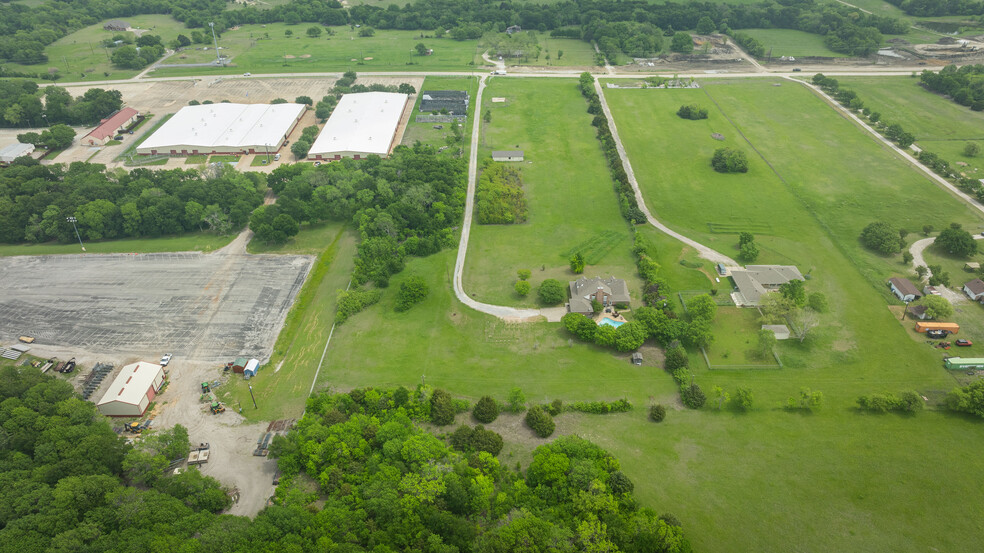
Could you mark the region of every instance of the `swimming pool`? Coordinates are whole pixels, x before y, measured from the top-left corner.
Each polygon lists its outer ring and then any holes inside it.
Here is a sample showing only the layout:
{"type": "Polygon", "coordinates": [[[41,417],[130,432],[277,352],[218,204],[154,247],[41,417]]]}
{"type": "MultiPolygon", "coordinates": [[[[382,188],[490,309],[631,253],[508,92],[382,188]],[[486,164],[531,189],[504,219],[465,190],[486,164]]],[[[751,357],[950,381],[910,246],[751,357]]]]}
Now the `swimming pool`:
{"type": "Polygon", "coordinates": [[[606,326],[604,325],[611,326],[617,328],[625,323],[622,321],[616,321],[608,317],[604,317],[598,324],[600,326],[606,326]]]}

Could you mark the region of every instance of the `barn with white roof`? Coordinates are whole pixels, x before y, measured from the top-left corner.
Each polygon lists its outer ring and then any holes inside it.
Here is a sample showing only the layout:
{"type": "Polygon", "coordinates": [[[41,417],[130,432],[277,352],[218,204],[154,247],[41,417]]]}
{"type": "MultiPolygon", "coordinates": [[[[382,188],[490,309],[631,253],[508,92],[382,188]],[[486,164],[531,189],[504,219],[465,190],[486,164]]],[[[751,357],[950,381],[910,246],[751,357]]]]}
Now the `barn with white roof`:
{"type": "Polygon", "coordinates": [[[408,102],[408,94],[380,92],[345,94],[341,99],[308,153],[308,160],[338,160],[344,157],[360,159],[370,154],[386,157],[395,146],[396,134],[408,102]]]}
{"type": "Polygon", "coordinates": [[[137,153],[143,155],[243,154],[275,152],[284,144],[304,113],[306,106],[301,104],[246,104],[220,103],[184,107],[137,147],[137,153]]]}
{"type": "Polygon", "coordinates": [[[163,367],[157,363],[137,362],[123,367],[118,375],[97,405],[98,410],[105,416],[134,417],[142,416],[164,382],[166,375],[163,367]]]}

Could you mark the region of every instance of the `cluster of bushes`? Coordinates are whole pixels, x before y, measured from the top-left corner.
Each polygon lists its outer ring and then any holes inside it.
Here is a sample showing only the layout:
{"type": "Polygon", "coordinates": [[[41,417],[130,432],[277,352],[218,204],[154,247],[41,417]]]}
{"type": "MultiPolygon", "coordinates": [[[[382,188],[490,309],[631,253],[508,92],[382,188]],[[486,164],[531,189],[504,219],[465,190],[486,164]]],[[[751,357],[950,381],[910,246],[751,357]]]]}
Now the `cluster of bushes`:
{"type": "Polygon", "coordinates": [[[524,420],[526,425],[540,437],[545,438],[549,437],[555,431],[555,424],[551,415],[541,407],[535,405],[528,410],[524,420]]]}
{"type": "Polygon", "coordinates": [[[509,224],[526,222],[528,213],[527,204],[522,186],[521,171],[502,163],[496,163],[489,160],[484,165],[477,184],[475,204],[475,213],[476,221],[480,224],[509,224]]]}
{"type": "Polygon", "coordinates": [[[599,65],[604,65],[604,58],[613,64],[618,58],[618,54],[623,53],[634,58],[644,58],[653,57],[663,49],[664,43],[664,31],[649,22],[643,23],[632,20],[622,22],[618,25],[610,25],[600,17],[592,19],[579,29],[560,29],[555,31],[573,38],[596,42],[603,58],[599,65]]]}
{"type": "MultiPolygon", "coordinates": [[[[120,91],[97,88],[88,89],[83,95],[73,98],[64,87],[51,86],[40,89],[36,83],[30,81],[17,79],[0,80],[0,127],[36,127],[60,124],[73,125],[92,125],[107,117],[122,107],[122,95],[120,91]]],[[[11,72],[4,70],[4,77],[11,72]]]]}
{"type": "Polygon", "coordinates": [[[564,411],[579,412],[593,414],[602,414],[628,412],[633,408],[631,402],[624,398],[611,402],[598,401],[586,402],[573,402],[561,405],[564,411]]]}
{"type": "Polygon", "coordinates": [[[266,183],[265,175],[258,173],[240,173],[225,166],[201,172],[196,169],[109,171],[103,165],[76,163],[69,165],[41,165],[31,158],[20,158],[0,174],[0,242],[7,243],[60,241],[69,242],[76,239],[72,224],[66,221],[66,217],[75,215],[79,232],[86,241],[130,237],[154,237],[208,229],[222,233],[244,227],[252,210],[261,204],[266,183]]]}
{"type": "Polygon", "coordinates": [[[676,346],[669,348],[666,352],[664,368],[669,372],[680,389],[681,399],[685,406],[694,409],[700,409],[706,402],[706,396],[700,387],[693,380],[693,376],[689,368],[689,359],[683,347],[676,346]]]}
{"type": "Polygon", "coordinates": [[[633,241],[633,252],[636,258],[637,272],[644,282],[643,291],[643,303],[647,306],[654,307],[667,304],[664,298],[670,290],[665,280],[659,277],[660,265],[653,259],[657,254],[656,248],[642,233],[635,233],[633,241]]]}
{"type": "Polygon", "coordinates": [[[731,32],[730,35],[733,40],[744,50],[753,57],[760,58],[764,58],[766,54],[765,45],[755,38],[747,34],[739,32],[731,32]]]}
{"type": "Polygon", "coordinates": [[[158,60],[164,55],[165,47],[159,35],[144,34],[136,39],[136,46],[125,44],[114,48],[110,58],[113,65],[126,69],[141,69],[158,60]]]}
{"type": "Polygon", "coordinates": [[[381,292],[376,289],[367,289],[353,288],[349,290],[339,290],[337,296],[336,317],[335,321],[339,324],[343,323],[351,316],[378,302],[380,298],[381,292]]]}
{"type": "Polygon", "coordinates": [[[514,289],[518,295],[524,297],[528,295],[532,288],[529,279],[531,275],[531,271],[527,269],[521,269],[517,271],[518,279],[514,285],[514,289]]]}
{"type": "Polygon", "coordinates": [[[898,253],[906,244],[905,236],[909,233],[904,229],[897,228],[886,222],[877,221],[871,223],[864,228],[860,234],[859,239],[862,245],[869,249],[884,255],[898,253]]]}
{"type": "Polygon", "coordinates": [[[745,263],[753,263],[757,258],[760,252],[755,240],[754,235],[748,232],[740,232],[738,246],[739,251],[738,258],[745,263]]]}
{"type": "Polygon", "coordinates": [[[298,234],[300,228],[298,223],[292,216],[284,212],[276,203],[258,207],[251,216],[249,225],[254,234],[254,239],[267,244],[284,244],[290,238],[298,234]]]}
{"type": "Polygon", "coordinates": [[[291,151],[297,160],[305,159],[310,149],[317,137],[320,129],[317,125],[310,125],[302,130],[301,136],[291,144],[291,151]]]}
{"type": "Polygon", "coordinates": [[[677,114],[680,118],[692,120],[707,119],[708,117],[708,111],[707,109],[695,104],[691,104],[689,105],[683,105],[678,109],[677,114]]]}
{"type": "Polygon", "coordinates": [[[561,319],[568,331],[582,341],[591,342],[603,347],[610,347],[622,352],[632,351],[639,348],[649,336],[646,327],[641,323],[634,321],[626,322],[617,328],[607,325],[599,325],[589,318],[579,313],[568,313],[561,319]]]}
{"type": "Polygon", "coordinates": [[[984,419],[984,380],[977,380],[966,386],[956,388],[948,393],[944,401],[944,405],[948,410],[975,415],[984,419]]]}
{"type": "Polygon", "coordinates": [[[890,393],[863,395],[858,398],[857,402],[859,407],[862,411],[866,411],[878,413],[885,413],[890,411],[907,412],[911,413],[923,409],[924,405],[923,400],[917,392],[911,391],[904,391],[897,395],[890,393]]]}
{"type": "Polygon", "coordinates": [[[984,15],[984,5],[978,0],[884,0],[900,8],[908,15],[922,17],[956,15],[984,15]]]}
{"type": "Polygon", "coordinates": [[[929,89],[935,92],[947,95],[955,102],[961,105],[969,107],[974,111],[984,111],[984,64],[959,66],[955,65],[948,65],[938,72],[924,70],[920,77],[920,82],[929,89]]]}
{"type": "Polygon", "coordinates": [[[711,164],[715,171],[722,173],[746,173],[748,170],[748,163],[747,156],[744,151],[728,147],[716,149],[712,157],[711,164]]]}
{"type": "Polygon", "coordinates": [[[813,412],[818,410],[823,406],[824,398],[822,392],[803,387],[800,391],[799,395],[787,398],[784,408],[790,411],[806,411],[813,412]]]}
{"type": "Polygon", "coordinates": [[[626,220],[633,224],[644,224],[646,220],[645,214],[639,209],[634,192],[630,184],[605,116],[597,93],[594,88],[594,80],[590,73],[586,72],[580,76],[579,89],[588,102],[588,113],[593,115],[592,125],[596,127],[598,140],[599,139],[614,182],[619,201],[620,213],[626,220]]]}
{"type": "Polygon", "coordinates": [[[485,452],[494,456],[498,455],[503,446],[503,440],[500,434],[490,430],[486,430],[482,425],[477,425],[473,428],[466,425],[461,425],[449,436],[449,442],[454,449],[466,453],[485,452]]]}
{"type": "Polygon", "coordinates": [[[395,310],[399,312],[407,311],[416,304],[424,300],[429,293],[429,287],[426,281],[422,276],[416,275],[411,275],[402,282],[400,286],[395,307],[395,310]]]}
{"type": "Polygon", "coordinates": [[[712,391],[712,394],[718,410],[723,410],[725,406],[730,406],[733,410],[745,412],[748,411],[753,407],[754,401],[754,397],[750,389],[740,386],[736,388],[733,394],[729,394],[719,386],[715,386],[712,391]]]}

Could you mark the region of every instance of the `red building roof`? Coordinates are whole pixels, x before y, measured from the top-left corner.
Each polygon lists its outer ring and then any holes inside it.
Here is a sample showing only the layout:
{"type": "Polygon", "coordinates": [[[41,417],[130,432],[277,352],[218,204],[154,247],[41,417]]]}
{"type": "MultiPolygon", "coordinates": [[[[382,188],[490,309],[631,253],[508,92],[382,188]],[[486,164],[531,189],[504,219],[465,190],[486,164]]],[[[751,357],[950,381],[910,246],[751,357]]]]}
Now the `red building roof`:
{"type": "Polygon", "coordinates": [[[91,136],[95,138],[103,139],[111,137],[128,121],[140,113],[136,110],[128,107],[120,110],[108,118],[101,121],[99,126],[92,131],[86,136],[91,136]]]}

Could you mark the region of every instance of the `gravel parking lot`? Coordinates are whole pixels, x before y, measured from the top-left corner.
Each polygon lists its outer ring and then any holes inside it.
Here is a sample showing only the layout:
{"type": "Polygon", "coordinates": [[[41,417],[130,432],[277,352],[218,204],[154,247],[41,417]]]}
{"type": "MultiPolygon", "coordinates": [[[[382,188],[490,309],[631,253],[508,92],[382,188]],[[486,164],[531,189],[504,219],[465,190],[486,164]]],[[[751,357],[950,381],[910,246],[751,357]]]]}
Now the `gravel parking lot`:
{"type": "Polygon", "coordinates": [[[38,345],[64,346],[113,357],[134,355],[154,361],[164,350],[199,361],[218,362],[242,355],[267,360],[283,321],[312,263],[309,256],[245,255],[245,235],[211,255],[195,252],[136,254],[33,256],[0,258],[0,338],[11,340],[22,334],[36,336],[38,345]]]}

